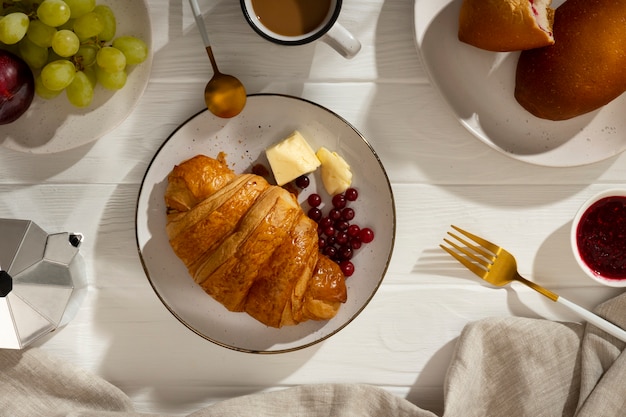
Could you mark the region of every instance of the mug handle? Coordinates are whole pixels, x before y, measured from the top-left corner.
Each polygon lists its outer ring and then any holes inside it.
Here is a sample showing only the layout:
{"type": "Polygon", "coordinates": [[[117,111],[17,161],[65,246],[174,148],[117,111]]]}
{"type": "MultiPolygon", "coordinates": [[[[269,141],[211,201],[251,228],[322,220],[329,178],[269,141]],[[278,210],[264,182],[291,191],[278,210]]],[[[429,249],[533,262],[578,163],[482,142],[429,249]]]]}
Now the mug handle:
{"type": "Polygon", "coordinates": [[[338,23],[335,23],[330,29],[330,30],[323,35],[321,39],[323,41],[343,56],[349,59],[354,57],[361,49],[361,43],[344,27],[338,23]]]}

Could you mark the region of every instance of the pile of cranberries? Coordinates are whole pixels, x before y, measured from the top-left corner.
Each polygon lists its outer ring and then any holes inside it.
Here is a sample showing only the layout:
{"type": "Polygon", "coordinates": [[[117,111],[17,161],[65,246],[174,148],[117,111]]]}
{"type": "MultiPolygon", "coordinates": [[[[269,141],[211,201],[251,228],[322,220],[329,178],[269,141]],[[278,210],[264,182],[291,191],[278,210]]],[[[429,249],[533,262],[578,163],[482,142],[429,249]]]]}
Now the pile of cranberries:
{"type": "MultiPolygon", "coordinates": [[[[309,208],[307,215],[318,224],[319,250],[339,265],[346,277],[353,275],[355,268],[352,259],[356,251],[361,248],[363,244],[368,244],[374,240],[374,233],[372,229],[367,227],[362,228],[353,222],[355,210],[348,205],[358,199],[358,191],[354,188],[349,188],[343,193],[332,196],[331,204],[326,212],[322,211],[322,197],[316,193],[309,194],[307,201],[309,208]]],[[[301,189],[307,188],[311,182],[307,176],[301,176],[295,180],[295,185],[301,189]]]]}

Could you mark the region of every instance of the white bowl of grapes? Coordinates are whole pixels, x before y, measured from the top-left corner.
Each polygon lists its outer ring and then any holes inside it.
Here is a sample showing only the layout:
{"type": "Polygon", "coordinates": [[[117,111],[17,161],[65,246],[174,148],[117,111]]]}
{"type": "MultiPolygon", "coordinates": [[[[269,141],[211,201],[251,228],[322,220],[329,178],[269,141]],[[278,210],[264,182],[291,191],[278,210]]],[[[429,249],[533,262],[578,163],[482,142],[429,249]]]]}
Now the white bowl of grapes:
{"type": "Polygon", "coordinates": [[[134,109],[148,83],[152,60],[151,26],[146,0],[4,0],[0,6],[0,145],[11,149],[31,153],[50,153],[64,151],[85,145],[105,135],[124,121],[134,109]]]}

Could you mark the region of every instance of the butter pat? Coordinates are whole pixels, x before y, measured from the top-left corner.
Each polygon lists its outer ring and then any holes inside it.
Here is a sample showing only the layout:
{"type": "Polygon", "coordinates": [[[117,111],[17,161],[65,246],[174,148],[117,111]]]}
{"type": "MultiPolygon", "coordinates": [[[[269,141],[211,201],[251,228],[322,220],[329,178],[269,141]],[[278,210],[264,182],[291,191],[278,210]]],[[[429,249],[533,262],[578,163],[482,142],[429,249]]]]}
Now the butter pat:
{"type": "Polygon", "coordinates": [[[294,131],[292,134],[280,142],[266,149],[266,155],[275,179],[278,185],[281,186],[297,178],[302,175],[315,171],[321,164],[314,151],[304,138],[298,131],[294,131]]]}
{"type": "Polygon", "coordinates": [[[352,173],[348,164],[344,159],[335,152],[330,151],[324,147],[322,147],[316,152],[317,157],[321,162],[321,177],[325,190],[331,195],[335,195],[343,192],[350,187],[352,179],[352,173]]]}

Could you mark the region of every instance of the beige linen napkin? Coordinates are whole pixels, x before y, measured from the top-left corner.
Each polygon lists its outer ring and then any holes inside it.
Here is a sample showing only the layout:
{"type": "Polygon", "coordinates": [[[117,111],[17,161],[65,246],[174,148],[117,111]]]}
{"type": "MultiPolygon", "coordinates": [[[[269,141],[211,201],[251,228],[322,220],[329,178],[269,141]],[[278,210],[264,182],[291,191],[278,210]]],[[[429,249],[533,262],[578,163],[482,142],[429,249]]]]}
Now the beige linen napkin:
{"type": "MultiPolygon", "coordinates": [[[[626,416],[626,356],[623,343],[592,326],[543,320],[507,317],[486,319],[467,325],[460,336],[446,379],[444,417],[611,417],[626,416]]],[[[0,350],[0,416],[147,417],[134,412],[130,399],[116,387],[96,376],[50,357],[39,349],[33,348],[25,351],[0,350]]],[[[188,417],[230,417],[235,416],[278,417],[291,416],[312,417],[359,416],[436,417],[434,414],[376,387],[357,384],[319,384],[234,398],[197,411],[188,417]]],[[[626,292],[598,307],[595,312],[626,328],[626,292]]]]}

